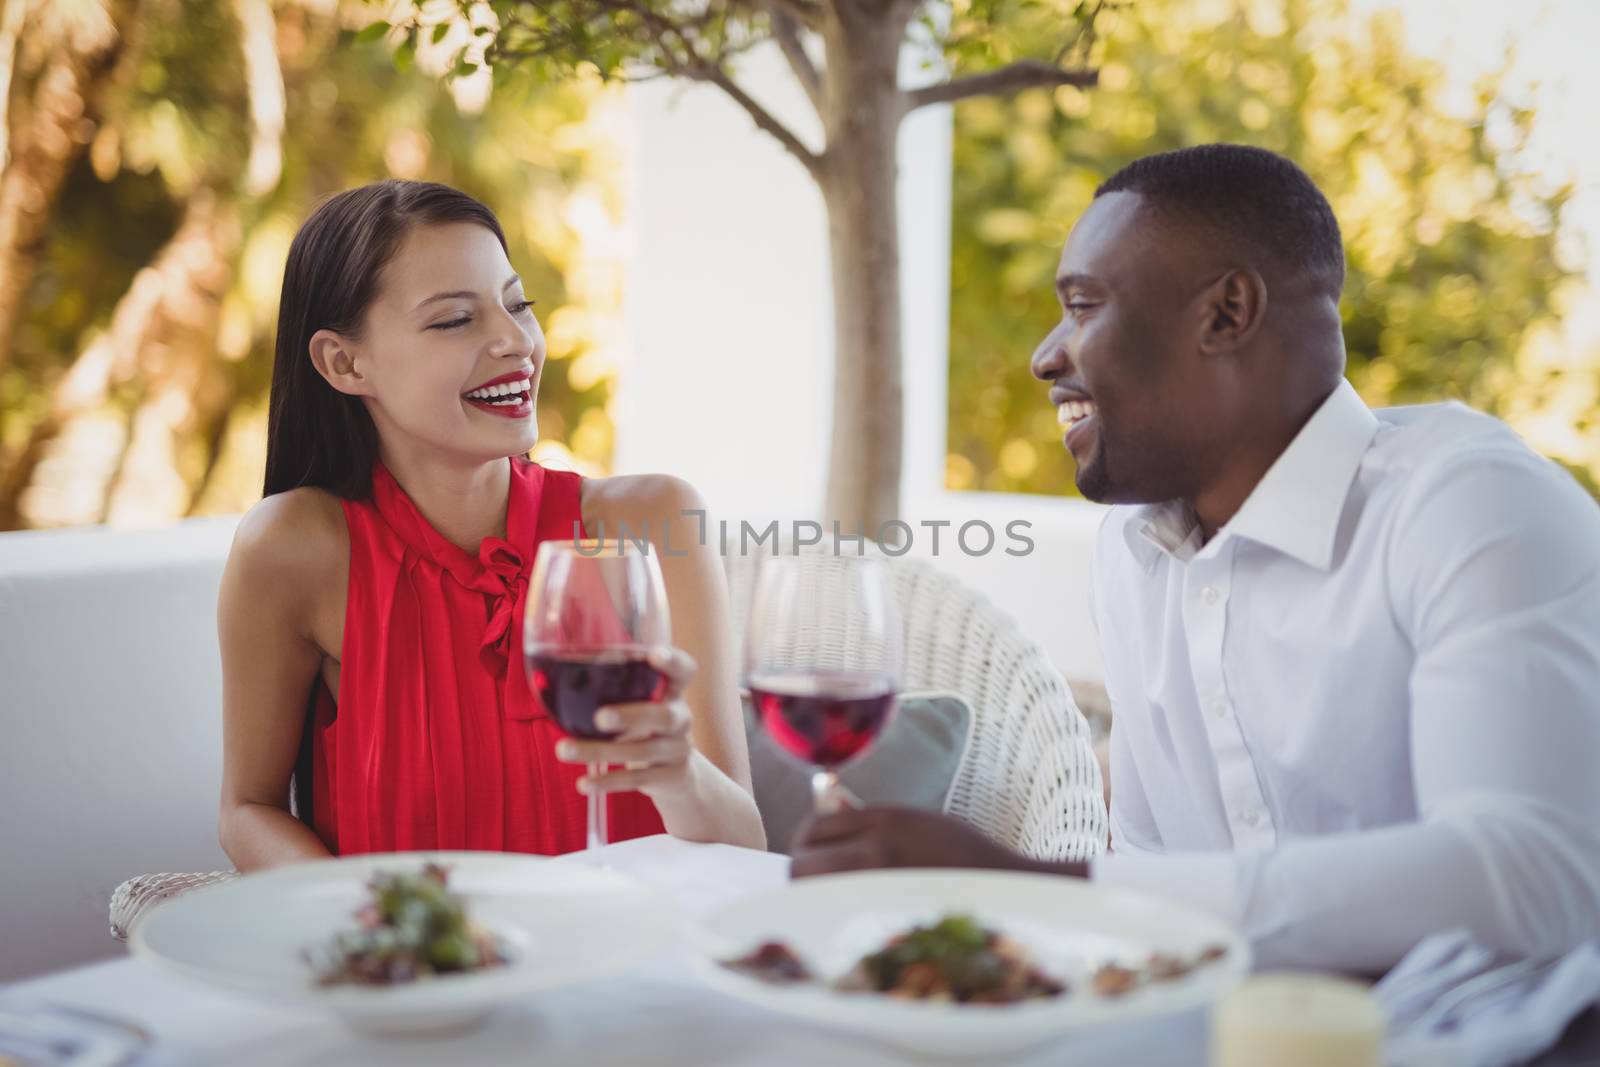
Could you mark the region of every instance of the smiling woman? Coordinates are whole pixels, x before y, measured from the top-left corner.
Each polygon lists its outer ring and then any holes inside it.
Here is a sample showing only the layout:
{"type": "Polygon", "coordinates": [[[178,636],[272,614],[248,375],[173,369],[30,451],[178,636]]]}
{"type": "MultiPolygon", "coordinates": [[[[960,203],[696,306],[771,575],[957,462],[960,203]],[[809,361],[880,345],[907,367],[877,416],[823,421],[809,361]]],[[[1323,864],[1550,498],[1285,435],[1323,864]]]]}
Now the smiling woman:
{"type": "Polygon", "coordinates": [[[530,402],[545,359],[544,337],[507,257],[504,236],[494,215],[480,203],[446,186],[391,181],[355,190],[328,201],[308,222],[293,246],[286,275],[271,404],[266,494],[317,484],[343,495],[364,496],[372,475],[368,447],[411,450],[419,445],[462,456],[524,454],[538,439],[531,402],[513,423],[485,423],[475,417],[486,405],[465,399],[469,391],[513,380],[526,381],[530,402]],[[302,414],[337,413],[325,425],[302,414]],[[359,445],[359,453],[346,453],[343,444],[359,445]]]}
{"type": "Polygon", "coordinates": [[[560,732],[529,691],[515,650],[536,547],[623,522],[687,546],[695,541],[682,516],[700,503],[691,488],[666,476],[588,479],[528,462],[546,343],[493,213],[474,199],[440,184],[388,181],[339,194],[321,206],[295,237],[285,271],[270,413],[265,499],[242,520],[223,578],[219,617],[223,661],[225,762],[220,831],[223,846],[241,870],[334,854],[421,848],[565,853],[585,843],[583,792],[608,794],[615,837],[668,831],[684,838],[760,846],[764,839],[749,783],[721,568],[708,546],[663,558],[661,569],[684,653],[663,661],[669,684],[658,702],[614,708],[623,724],[616,740],[573,756],[557,750],[560,732]],[[580,779],[583,760],[628,769],[580,779]]]}

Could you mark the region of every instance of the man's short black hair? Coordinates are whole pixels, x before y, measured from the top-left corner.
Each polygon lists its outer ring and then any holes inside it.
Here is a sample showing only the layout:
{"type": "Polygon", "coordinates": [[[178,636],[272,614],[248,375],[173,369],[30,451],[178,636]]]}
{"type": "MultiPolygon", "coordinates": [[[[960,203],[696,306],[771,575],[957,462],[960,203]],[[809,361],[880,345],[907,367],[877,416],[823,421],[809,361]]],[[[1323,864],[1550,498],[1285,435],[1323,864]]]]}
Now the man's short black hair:
{"type": "Polygon", "coordinates": [[[1197,146],[1148,156],[1123,167],[1097,188],[1095,196],[1122,191],[1139,194],[1157,210],[1187,222],[1216,229],[1227,239],[1266,254],[1277,266],[1323,287],[1336,300],[1344,282],[1345,267],[1340,229],[1328,201],[1303,170],[1284,156],[1252,146],[1218,143],[1197,146]]]}

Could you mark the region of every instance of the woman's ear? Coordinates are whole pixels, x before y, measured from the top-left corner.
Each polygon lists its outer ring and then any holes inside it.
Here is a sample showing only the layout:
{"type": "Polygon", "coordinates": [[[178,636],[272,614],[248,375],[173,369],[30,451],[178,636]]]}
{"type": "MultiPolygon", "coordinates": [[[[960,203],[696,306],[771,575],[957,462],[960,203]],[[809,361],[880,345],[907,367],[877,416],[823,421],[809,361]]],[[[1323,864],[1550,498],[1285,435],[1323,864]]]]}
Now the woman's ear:
{"type": "Polygon", "coordinates": [[[358,396],[371,395],[370,381],[357,369],[352,348],[346,338],[328,329],[322,329],[315,333],[309,342],[309,353],[312,361],[319,374],[336,390],[347,395],[358,396]]]}

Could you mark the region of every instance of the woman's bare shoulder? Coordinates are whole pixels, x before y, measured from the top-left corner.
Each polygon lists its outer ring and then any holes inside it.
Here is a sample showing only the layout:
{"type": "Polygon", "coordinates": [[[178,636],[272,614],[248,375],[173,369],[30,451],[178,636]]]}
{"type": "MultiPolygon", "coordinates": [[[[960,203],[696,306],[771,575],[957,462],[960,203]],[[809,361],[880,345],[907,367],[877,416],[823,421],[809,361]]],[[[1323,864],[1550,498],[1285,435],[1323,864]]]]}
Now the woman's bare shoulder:
{"type": "Polygon", "coordinates": [[[297,589],[312,589],[338,575],[348,560],[348,532],[340,500],[326,491],[312,487],[302,487],[263,498],[244,515],[236,529],[228,564],[248,584],[291,582],[297,589]]]}
{"type": "Polygon", "coordinates": [[[664,553],[663,567],[672,559],[688,556],[707,561],[711,559],[708,512],[704,500],[691,484],[677,477],[661,474],[643,474],[585,480],[582,509],[585,526],[590,536],[612,539],[645,539],[661,547],[664,553]]]}
{"type": "Polygon", "coordinates": [[[662,522],[676,524],[694,520],[696,512],[703,514],[705,507],[704,501],[692,485],[683,479],[664,474],[640,474],[585,479],[583,485],[582,506],[586,519],[591,515],[617,521],[637,522],[648,518],[653,526],[662,522]]]}

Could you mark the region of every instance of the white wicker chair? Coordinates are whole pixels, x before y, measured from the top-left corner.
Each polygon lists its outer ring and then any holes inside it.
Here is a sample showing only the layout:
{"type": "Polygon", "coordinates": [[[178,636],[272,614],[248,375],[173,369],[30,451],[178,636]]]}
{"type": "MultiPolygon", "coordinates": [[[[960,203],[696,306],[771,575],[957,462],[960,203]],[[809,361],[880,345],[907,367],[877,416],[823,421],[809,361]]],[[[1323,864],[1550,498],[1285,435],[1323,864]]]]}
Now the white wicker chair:
{"type": "MultiPolygon", "coordinates": [[[[945,810],[1000,842],[1041,860],[1080,860],[1097,856],[1106,845],[1107,825],[1100,768],[1092,746],[1089,727],[1064,680],[1037,645],[1023,635],[1012,620],[980,594],[922,562],[908,559],[887,559],[904,628],[906,690],[948,692],[963,697],[973,712],[971,739],[956,775],[945,810]]],[[[124,941],[138,919],[153,906],[182,892],[235,877],[233,871],[202,874],[150,874],[127,880],[114,892],[110,907],[111,934],[124,941]]],[[[793,662],[834,669],[850,667],[854,641],[835,615],[822,614],[808,632],[810,646],[792,649],[793,662]]],[[[750,600],[759,557],[731,557],[728,566],[735,629],[742,635],[750,610],[750,600]]],[[[813,558],[819,566],[852,566],[855,556],[813,558]]]]}
{"type": "MultiPolygon", "coordinates": [[[[951,692],[965,699],[974,714],[970,744],[958,769],[946,810],[994,839],[1038,859],[1077,860],[1097,856],[1105,847],[1107,826],[1100,771],[1092,746],[1090,730],[1067,685],[1039,647],[1020,632],[1013,621],[985,597],[920,560],[886,558],[904,626],[905,690],[951,692]]],[[[834,613],[823,613],[805,630],[810,646],[790,650],[793,663],[832,669],[850,668],[855,642],[834,613]]],[[[736,630],[745,629],[759,557],[732,557],[728,567],[736,630]]],[[[816,556],[812,560],[819,567],[855,566],[856,556],[816,556]]]]}
{"type": "Polygon", "coordinates": [[[234,870],[203,873],[164,873],[143,875],[124,881],[113,892],[109,907],[111,936],[118,941],[126,941],[136,921],[157,904],[188,891],[231,880],[239,876],[234,870]]]}

